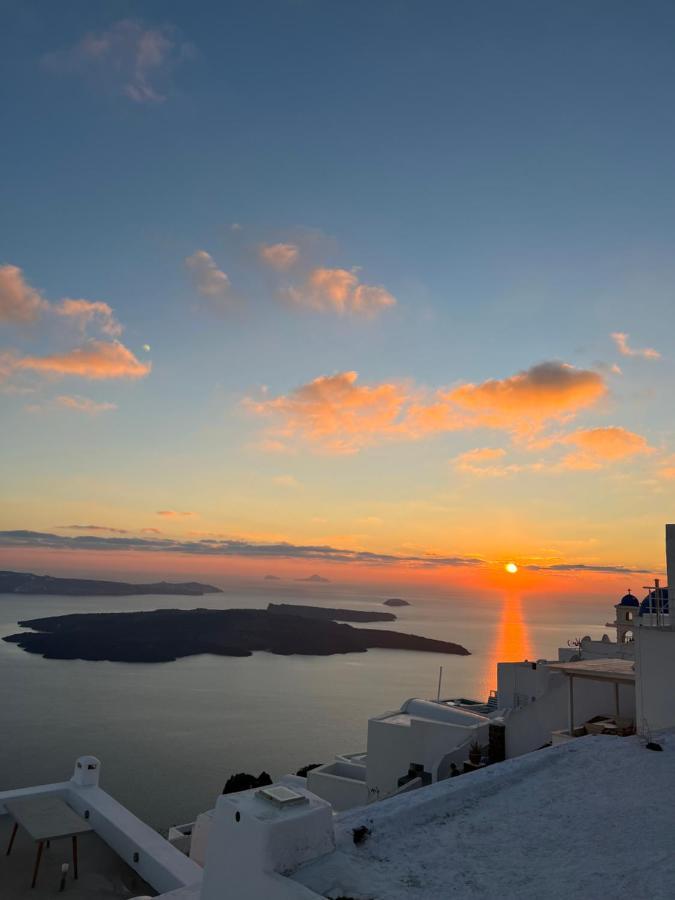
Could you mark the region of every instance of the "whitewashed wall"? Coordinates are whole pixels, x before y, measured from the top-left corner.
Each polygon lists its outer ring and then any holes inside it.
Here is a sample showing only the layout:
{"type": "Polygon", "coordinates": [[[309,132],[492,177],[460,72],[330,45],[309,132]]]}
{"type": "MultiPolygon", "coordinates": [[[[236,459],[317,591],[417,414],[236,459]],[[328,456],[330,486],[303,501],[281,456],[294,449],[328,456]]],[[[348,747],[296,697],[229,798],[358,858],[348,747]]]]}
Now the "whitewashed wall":
{"type": "Polygon", "coordinates": [[[640,732],[646,734],[658,729],[675,727],[675,631],[670,629],[642,627],[637,629],[636,642],[636,683],[637,725],[640,732]]]}

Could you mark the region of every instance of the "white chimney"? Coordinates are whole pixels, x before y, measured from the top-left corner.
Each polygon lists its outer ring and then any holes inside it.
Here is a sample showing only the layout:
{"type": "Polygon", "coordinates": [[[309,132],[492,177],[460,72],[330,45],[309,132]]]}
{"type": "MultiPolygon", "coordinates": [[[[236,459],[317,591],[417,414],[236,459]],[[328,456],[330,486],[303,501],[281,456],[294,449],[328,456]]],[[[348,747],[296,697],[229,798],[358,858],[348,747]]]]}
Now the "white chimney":
{"type": "Polygon", "coordinates": [[[201,900],[218,900],[231,896],[241,900],[282,900],[317,896],[300,884],[282,877],[303,863],[332,851],[335,847],[331,805],[307,790],[289,788],[287,784],[278,783],[260,790],[250,790],[221,796],[217,801],[213,823],[209,834],[201,896],[201,900]]]}
{"type": "Polygon", "coordinates": [[[95,756],[83,756],[77,759],[73,775],[71,781],[79,786],[98,786],[100,774],[100,762],[95,756]]]}

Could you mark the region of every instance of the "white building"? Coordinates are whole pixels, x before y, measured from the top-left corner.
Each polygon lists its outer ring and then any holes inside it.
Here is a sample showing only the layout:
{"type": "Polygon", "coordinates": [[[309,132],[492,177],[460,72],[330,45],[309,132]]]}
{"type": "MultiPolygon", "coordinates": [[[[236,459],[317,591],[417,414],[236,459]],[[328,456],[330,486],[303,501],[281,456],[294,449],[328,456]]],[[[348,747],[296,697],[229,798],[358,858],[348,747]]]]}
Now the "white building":
{"type": "Polygon", "coordinates": [[[489,718],[483,713],[472,711],[471,706],[481,706],[456,700],[442,700],[432,701],[412,698],[406,701],[398,711],[388,712],[371,718],[368,723],[367,752],[337,757],[333,763],[310,770],[307,776],[307,786],[311,791],[328,800],[338,812],[401,793],[449,777],[451,764],[459,765],[468,758],[471,745],[476,742],[485,748],[489,738],[489,718]]]}
{"type": "MultiPolygon", "coordinates": [[[[70,781],[0,793],[0,833],[10,833],[9,808],[17,798],[57,796],[91,825],[91,837],[127,871],[138,876],[163,900],[318,900],[322,897],[435,898],[441,896],[503,900],[581,895],[662,900],[672,897],[675,863],[672,851],[672,798],[675,786],[675,630],[658,593],[643,607],[621,601],[616,619],[621,640],[591,643],[612,646],[604,658],[582,641],[573,658],[565,651],[560,660],[499,664],[499,713],[473,710],[463,701],[408,700],[399,711],[370,719],[367,754],[340,757],[316,776],[315,785],[336,795],[333,803],[311,791],[312,780],[288,776],[269,788],[220,796],[213,809],[177,834],[187,854],[149,828],[99,787],[100,762],[92,757],[80,757],[70,781]],[[483,745],[500,718],[505,729],[506,756],[516,757],[449,780],[449,757],[463,758],[473,738],[483,745]],[[576,739],[578,726],[601,714],[636,723],[637,733],[631,737],[591,736],[576,739]],[[528,752],[557,739],[567,741],[537,753],[528,752]],[[630,644],[628,623],[633,627],[632,657],[623,655],[630,644]],[[335,811],[358,800],[362,805],[345,812],[335,811]],[[634,615],[619,622],[624,607],[634,615]]],[[[3,900],[32,896],[15,854],[1,857],[0,880],[3,900]]],[[[91,873],[84,891],[73,881],[67,882],[71,897],[89,900],[129,896],[114,881],[104,884],[91,873]]],[[[668,570],[675,584],[675,526],[667,526],[668,570]]],[[[57,882],[41,885],[41,895],[56,900],[57,882]]],[[[25,843],[17,848],[21,865],[26,860],[25,843]]]]}

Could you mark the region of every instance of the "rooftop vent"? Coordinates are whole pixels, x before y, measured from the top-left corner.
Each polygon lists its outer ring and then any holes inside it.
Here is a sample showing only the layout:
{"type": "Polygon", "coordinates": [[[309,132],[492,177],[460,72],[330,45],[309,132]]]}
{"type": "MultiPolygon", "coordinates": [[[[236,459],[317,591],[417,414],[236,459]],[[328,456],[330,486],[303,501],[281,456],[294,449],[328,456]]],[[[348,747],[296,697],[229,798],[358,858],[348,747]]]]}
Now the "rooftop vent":
{"type": "Polygon", "coordinates": [[[304,804],[309,802],[308,798],[304,795],[300,793],[282,785],[276,785],[262,788],[257,791],[256,795],[280,808],[304,804]]]}

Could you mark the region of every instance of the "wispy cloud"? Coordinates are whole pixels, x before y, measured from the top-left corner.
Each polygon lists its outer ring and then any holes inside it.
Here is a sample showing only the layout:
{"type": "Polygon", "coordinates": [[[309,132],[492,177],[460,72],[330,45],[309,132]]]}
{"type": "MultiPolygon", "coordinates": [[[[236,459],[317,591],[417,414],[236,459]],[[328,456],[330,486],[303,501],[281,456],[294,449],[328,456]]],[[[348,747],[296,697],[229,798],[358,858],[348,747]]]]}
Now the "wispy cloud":
{"type": "Polygon", "coordinates": [[[109,402],[97,402],[90,398],[74,395],[59,395],[55,401],[58,406],[78,412],[90,415],[97,415],[101,413],[117,409],[117,404],[109,402]]]}
{"type": "Polygon", "coordinates": [[[129,534],[129,530],[93,524],[73,524],[71,525],[59,526],[60,529],[88,532],[103,532],[124,535],[129,534]]]}
{"type": "Polygon", "coordinates": [[[151,369],[151,363],[141,363],[130,350],[118,341],[107,341],[91,340],[84,345],[65,352],[40,357],[36,356],[17,357],[14,362],[14,369],[30,370],[58,377],[67,376],[76,376],[93,380],[116,379],[137,379],[147,376],[151,369]]]}
{"type": "Polygon", "coordinates": [[[675,455],[670,455],[661,460],[657,474],[662,478],[666,480],[675,480],[675,455]]]}
{"type": "Polygon", "coordinates": [[[577,470],[592,470],[602,468],[604,465],[632,458],[636,456],[651,454],[654,450],[643,436],[620,427],[601,427],[592,429],[579,430],[560,438],[559,443],[576,446],[579,450],[564,457],[559,465],[563,468],[577,470]]]}
{"type": "Polygon", "coordinates": [[[630,347],[628,343],[629,334],[622,332],[613,332],[611,336],[621,354],[628,357],[641,357],[647,359],[658,360],[661,356],[660,352],[650,347],[639,349],[630,347]]]}
{"type": "Polygon", "coordinates": [[[191,511],[181,511],[170,509],[166,509],[157,511],[157,515],[166,518],[193,517],[195,513],[191,511]]]}
{"type": "Polygon", "coordinates": [[[282,475],[274,476],[272,480],[276,485],[287,488],[296,488],[300,487],[300,482],[292,475],[285,474],[287,475],[282,475]]]}
{"type": "Polygon", "coordinates": [[[55,313],[76,323],[83,334],[91,323],[96,323],[101,332],[111,337],[118,337],[122,332],[122,326],[115,318],[112,308],[106,303],[102,301],[90,301],[83,299],[71,299],[67,298],[52,307],[55,313]]]}
{"type": "Polygon", "coordinates": [[[299,256],[299,248],[296,244],[290,243],[278,243],[269,245],[265,244],[260,245],[259,250],[260,259],[266,264],[280,271],[285,271],[292,267],[297,261],[299,256]]]}
{"type": "Polygon", "coordinates": [[[551,435],[518,446],[526,451],[558,451],[562,448],[573,446],[577,449],[564,455],[534,462],[503,463],[507,451],[503,448],[478,448],[459,454],[452,461],[457,471],[483,477],[502,477],[522,472],[555,473],[568,470],[574,471],[599,470],[612,464],[656,452],[643,436],[620,427],[612,426],[589,429],[580,429],[571,433],[551,435]]]}
{"type": "Polygon", "coordinates": [[[122,326],[116,319],[110,305],[102,301],[65,298],[56,303],[50,303],[38,290],[28,283],[21,268],[14,265],[0,266],[0,322],[19,324],[35,322],[49,314],[74,323],[83,335],[90,325],[94,325],[99,332],[109,337],[118,337],[122,332],[122,326]]]}
{"type": "Polygon", "coordinates": [[[486,565],[483,560],[473,557],[434,555],[399,555],[338,548],[327,545],[296,545],[288,543],[257,543],[240,540],[227,540],[205,539],[197,541],[176,541],[168,539],[159,539],[128,537],[104,537],[96,535],[79,535],[74,537],[22,530],[0,531],[0,546],[79,550],[133,550],[151,553],[159,552],[200,556],[293,559],[346,563],[358,563],[374,565],[406,565],[414,568],[479,567],[486,565]]]}
{"type": "MultiPolygon", "coordinates": [[[[0,530],[0,546],[9,548],[24,547],[51,549],[106,551],[119,551],[134,550],[139,552],[181,554],[215,557],[242,557],[266,559],[296,559],[320,562],[352,563],[379,566],[404,565],[413,568],[433,568],[458,567],[478,568],[487,566],[485,560],[475,557],[423,554],[398,555],[332,547],[328,545],[297,545],[289,543],[258,543],[242,540],[205,539],[197,541],[183,541],[164,538],[143,538],[130,536],[108,537],[96,534],[69,536],[23,530],[0,530]]],[[[556,573],[575,572],[595,572],[609,574],[648,574],[651,570],[645,568],[606,564],[594,564],[570,562],[547,565],[532,564],[521,567],[533,571],[556,573]]],[[[299,580],[311,582],[323,580],[323,576],[313,575],[299,580]]]]}
{"type": "Polygon", "coordinates": [[[430,391],[404,382],[383,382],[372,385],[359,385],[357,372],[345,372],[317,378],[285,395],[245,399],[245,406],[249,411],[272,422],[272,429],[265,439],[284,444],[299,440],[329,453],[352,453],[386,440],[417,439],[438,433],[487,427],[521,435],[534,433],[548,423],[569,421],[579,411],[596,403],[606,394],[607,388],[601,374],[552,360],[500,380],[492,379],[479,384],[465,383],[453,388],[430,391]]]}
{"type": "Polygon", "coordinates": [[[212,300],[226,301],[232,299],[232,292],[230,280],[225,272],[218,268],[211,255],[204,250],[197,250],[195,253],[185,259],[185,264],[192,276],[195,286],[200,294],[212,300]]]}
{"type": "Polygon", "coordinates": [[[326,268],[318,267],[311,271],[302,285],[289,287],[286,292],[291,301],[298,306],[322,312],[329,312],[345,315],[372,317],[396,304],[396,298],[382,286],[376,286],[361,283],[357,271],[338,268],[326,268]]]}
{"type": "Polygon", "coordinates": [[[546,572],[556,572],[560,573],[569,572],[580,572],[614,574],[650,574],[652,570],[641,568],[636,568],[617,565],[588,564],[578,563],[560,564],[550,565],[539,565],[533,564],[520,567],[531,571],[546,572]]]}
{"type": "MultiPolygon", "coordinates": [[[[53,304],[27,282],[21,269],[13,264],[0,267],[0,322],[12,324],[40,323],[40,334],[48,343],[57,340],[62,343],[64,329],[54,330],[58,321],[74,325],[79,345],[67,350],[43,355],[23,355],[17,350],[0,350],[0,382],[4,382],[2,393],[33,393],[45,380],[35,380],[34,374],[45,376],[47,381],[56,377],[71,376],[94,380],[127,378],[138,379],[150,373],[150,363],[140,363],[131,350],[115,339],[123,330],[107,302],[67,298],[53,304]],[[100,336],[82,342],[90,329],[100,336]]],[[[116,409],[116,403],[98,402],[82,396],[64,394],[50,400],[33,403],[25,408],[28,412],[41,413],[60,407],[92,415],[116,409]]]]}
{"type": "Polygon", "coordinates": [[[544,467],[543,463],[505,463],[500,461],[506,456],[506,451],[502,448],[478,448],[461,453],[451,461],[458,472],[481,477],[498,478],[521,473],[527,471],[541,471],[544,467]]]}
{"type": "Polygon", "coordinates": [[[124,19],[101,31],[87,33],[74,46],[45,55],[42,62],[50,71],[79,74],[102,85],[113,93],[121,95],[138,104],[157,103],[165,101],[171,87],[171,73],[180,64],[194,55],[194,46],[181,40],[176,29],[168,25],[148,26],[137,20],[124,19]]]}
{"type": "Polygon", "coordinates": [[[42,295],[25,280],[22,270],[17,265],[0,265],[0,323],[26,324],[37,321],[43,311],[47,309],[49,305],[42,295]]]}

